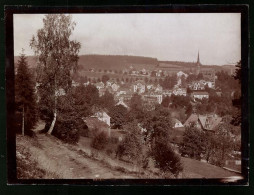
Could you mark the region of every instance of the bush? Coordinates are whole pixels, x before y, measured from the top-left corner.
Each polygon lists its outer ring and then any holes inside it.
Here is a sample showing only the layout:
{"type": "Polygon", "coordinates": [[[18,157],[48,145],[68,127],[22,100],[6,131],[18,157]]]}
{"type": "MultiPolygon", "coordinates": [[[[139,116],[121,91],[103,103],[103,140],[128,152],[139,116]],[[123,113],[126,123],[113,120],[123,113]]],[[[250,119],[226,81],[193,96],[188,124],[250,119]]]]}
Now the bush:
{"type": "Polygon", "coordinates": [[[108,142],[107,133],[103,131],[100,132],[96,135],[95,136],[92,140],[91,145],[91,147],[96,149],[99,150],[103,150],[108,142]]]}
{"type": "Polygon", "coordinates": [[[66,122],[63,122],[57,121],[55,125],[53,132],[52,130],[52,135],[53,135],[59,139],[60,139],[65,142],[73,144],[77,143],[79,141],[79,137],[80,137],[78,128],[76,128],[74,124],[66,122]]]}
{"type": "Polygon", "coordinates": [[[106,151],[106,153],[109,157],[110,156],[113,154],[113,150],[110,148],[109,147],[106,151]]]}
{"type": "Polygon", "coordinates": [[[166,174],[169,172],[170,172],[175,176],[177,176],[183,169],[180,159],[180,156],[176,154],[169,144],[168,143],[168,142],[160,140],[161,141],[156,141],[154,146],[153,149],[153,157],[155,161],[156,167],[157,167],[166,174]]]}

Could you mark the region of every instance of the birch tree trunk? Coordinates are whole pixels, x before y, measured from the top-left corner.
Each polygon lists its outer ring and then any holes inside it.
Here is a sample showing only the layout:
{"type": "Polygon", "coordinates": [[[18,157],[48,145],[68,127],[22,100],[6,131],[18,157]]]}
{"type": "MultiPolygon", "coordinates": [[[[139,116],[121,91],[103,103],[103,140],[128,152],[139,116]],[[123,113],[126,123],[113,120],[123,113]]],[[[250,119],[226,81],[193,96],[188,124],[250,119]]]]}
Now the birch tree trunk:
{"type": "Polygon", "coordinates": [[[47,133],[50,134],[51,134],[54,128],[57,116],[57,93],[56,95],[57,91],[56,80],[56,74],[55,77],[55,86],[54,101],[54,117],[50,127],[47,133]]]}
{"type": "Polygon", "coordinates": [[[23,103],[22,114],[22,134],[24,137],[24,105],[23,103]]]}

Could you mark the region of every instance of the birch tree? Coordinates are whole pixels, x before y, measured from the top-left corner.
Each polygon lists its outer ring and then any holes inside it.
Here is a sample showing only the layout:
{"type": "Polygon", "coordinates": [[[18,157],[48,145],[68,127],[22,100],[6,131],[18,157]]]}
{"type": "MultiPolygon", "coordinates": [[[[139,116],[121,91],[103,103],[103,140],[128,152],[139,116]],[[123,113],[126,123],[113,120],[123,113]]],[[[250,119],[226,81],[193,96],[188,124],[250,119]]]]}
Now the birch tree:
{"type": "Polygon", "coordinates": [[[71,86],[71,72],[76,70],[78,61],[78,55],[81,45],[79,42],[70,39],[72,33],[76,25],[76,23],[72,21],[71,15],[59,14],[49,14],[44,16],[43,23],[43,28],[39,29],[36,35],[31,38],[30,45],[38,59],[37,70],[37,74],[38,92],[40,100],[40,107],[39,107],[44,119],[50,126],[47,134],[51,134],[54,128],[57,119],[58,113],[58,97],[63,94],[68,93],[68,91],[71,86]]]}

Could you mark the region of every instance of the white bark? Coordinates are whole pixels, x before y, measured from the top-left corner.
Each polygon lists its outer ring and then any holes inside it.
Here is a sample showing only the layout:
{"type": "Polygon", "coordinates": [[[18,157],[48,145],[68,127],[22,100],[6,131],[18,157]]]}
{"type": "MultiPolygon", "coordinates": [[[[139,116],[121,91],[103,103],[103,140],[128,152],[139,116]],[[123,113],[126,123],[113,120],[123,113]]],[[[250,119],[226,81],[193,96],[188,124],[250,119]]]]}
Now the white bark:
{"type": "Polygon", "coordinates": [[[56,120],[57,114],[55,109],[54,116],[54,117],[48,132],[46,133],[51,134],[54,128],[56,120]]]}
{"type": "Polygon", "coordinates": [[[55,108],[54,113],[54,117],[50,127],[47,133],[50,134],[51,134],[54,128],[56,120],[57,114],[57,93],[56,95],[57,91],[56,80],[56,74],[55,77],[55,86],[54,101],[54,106],[55,108]]]}
{"type": "Polygon", "coordinates": [[[24,137],[24,105],[23,103],[22,114],[22,134],[24,137]]]}

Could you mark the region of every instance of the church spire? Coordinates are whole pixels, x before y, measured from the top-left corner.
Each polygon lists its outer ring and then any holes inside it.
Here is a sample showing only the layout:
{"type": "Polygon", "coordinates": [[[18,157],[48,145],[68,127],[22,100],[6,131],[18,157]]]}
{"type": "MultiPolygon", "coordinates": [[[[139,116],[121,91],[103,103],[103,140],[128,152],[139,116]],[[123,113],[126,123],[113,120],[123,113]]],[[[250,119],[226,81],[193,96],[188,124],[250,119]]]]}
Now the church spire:
{"type": "Polygon", "coordinates": [[[199,50],[198,52],[197,63],[197,67],[196,74],[198,75],[200,72],[200,64],[201,66],[199,55],[199,50]]]}
{"type": "Polygon", "coordinates": [[[198,50],[197,64],[200,65],[199,52],[198,50]]]}

